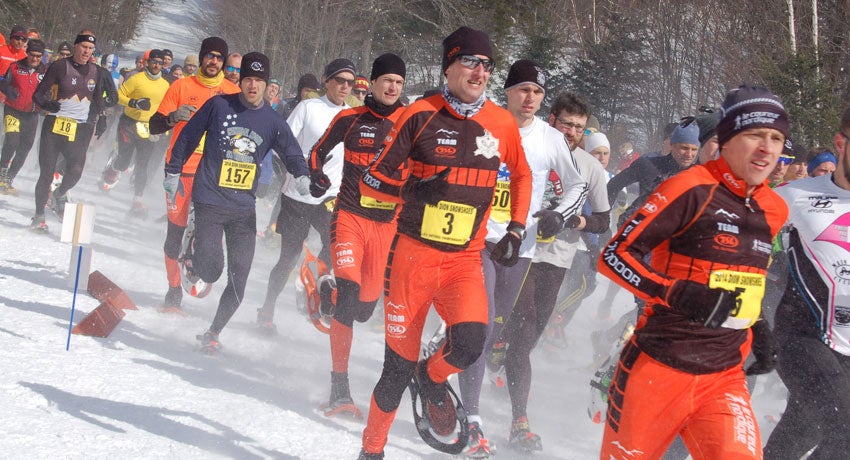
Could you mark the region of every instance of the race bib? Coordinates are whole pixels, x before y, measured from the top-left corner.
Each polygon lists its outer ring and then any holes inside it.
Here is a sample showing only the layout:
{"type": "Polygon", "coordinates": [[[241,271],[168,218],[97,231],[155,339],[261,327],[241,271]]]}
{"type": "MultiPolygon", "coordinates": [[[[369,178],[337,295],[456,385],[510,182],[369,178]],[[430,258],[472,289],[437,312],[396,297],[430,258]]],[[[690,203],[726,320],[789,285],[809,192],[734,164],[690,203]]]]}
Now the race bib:
{"type": "Polygon", "coordinates": [[[476,207],[447,201],[441,201],[434,205],[425,205],[420,236],[425,239],[455,245],[463,245],[467,244],[471,236],[477,212],[476,207]]]}
{"type": "Polygon", "coordinates": [[[11,115],[5,115],[4,119],[5,133],[20,133],[20,121],[15,117],[11,115]]]}
{"type": "Polygon", "coordinates": [[[53,133],[63,136],[67,137],[69,142],[73,142],[75,139],[77,128],[77,121],[73,119],[66,117],[56,117],[52,130],[53,133]]]}
{"type": "Polygon", "coordinates": [[[766,279],[765,275],[727,270],[718,270],[711,273],[709,280],[709,287],[726,289],[732,291],[738,292],[737,305],[726,320],[721,326],[733,329],[746,329],[752,326],[758,319],[761,312],[762,300],[765,293],[766,279]]]}
{"type": "Polygon", "coordinates": [[[136,132],[139,137],[143,139],[148,139],[150,136],[149,123],[145,122],[137,121],[135,124],[136,128],[136,132]]]}
{"type": "Polygon", "coordinates": [[[391,202],[385,202],[377,200],[373,198],[361,195],[360,203],[361,207],[365,208],[387,210],[392,210],[396,208],[396,204],[391,202]]]}
{"type": "Polygon", "coordinates": [[[536,242],[539,243],[550,243],[554,241],[555,241],[555,235],[552,236],[548,238],[543,238],[538,234],[536,237],[536,242]]]}
{"type": "Polygon", "coordinates": [[[252,189],[257,167],[256,164],[225,159],[223,161],[219,179],[219,186],[227,188],[242,190],[248,190],[252,189]]]}
{"type": "Polygon", "coordinates": [[[335,197],[334,199],[330,199],[324,202],[325,207],[328,212],[332,213],[335,207],[336,199],[335,197]]]}
{"type": "Polygon", "coordinates": [[[495,187],[493,201],[491,207],[490,218],[494,221],[500,223],[506,223],[510,221],[510,182],[506,181],[498,181],[495,187]]]}
{"type": "Polygon", "coordinates": [[[198,153],[203,154],[204,149],[205,145],[206,133],[204,133],[198,145],[195,149],[196,150],[193,151],[198,153]]]}

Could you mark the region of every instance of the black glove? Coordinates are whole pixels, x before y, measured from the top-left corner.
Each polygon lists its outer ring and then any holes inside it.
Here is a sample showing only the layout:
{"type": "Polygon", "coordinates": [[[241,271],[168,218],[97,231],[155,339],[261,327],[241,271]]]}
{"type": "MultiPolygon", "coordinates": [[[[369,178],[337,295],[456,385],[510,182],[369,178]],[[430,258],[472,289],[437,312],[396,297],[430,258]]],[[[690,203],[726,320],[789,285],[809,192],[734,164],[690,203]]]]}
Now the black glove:
{"type": "Polygon", "coordinates": [[[433,205],[437,204],[442,196],[445,189],[448,185],[447,176],[451,171],[451,167],[447,167],[435,175],[425,179],[419,180],[408,180],[403,187],[402,194],[402,198],[406,201],[418,201],[433,205]]]}
{"type": "Polygon", "coordinates": [[[581,218],[577,215],[573,215],[568,218],[564,224],[564,228],[571,229],[577,228],[581,222],[581,218]]]}
{"type": "Polygon", "coordinates": [[[129,107],[145,111],[150,110],[151,106],[150,99],[148,98],[139,98],[137,99],[130,99],[128,103],[129,107]]]}
{"type": "Polygon", "coordinates": [[[331,179],[318,168],[310,173],[310,183],[309,190],[311,195],[315,198],[319,198],[323,196],[331,186],[331,179]]]}
{"type": "Polygon", "coordinates": [[[711,288],[704,284],[688,280],[677,280],[670,289],[668,296],[668,302],[671,307],[688,315],[691,321],[701,323],[710,328],[718,328],[729,316],[732,311],[736,309],[738,302],[738,296],[737,292],[716,288],[711,288]]]}
{"type": "Polygon", "coordinates": [[[534,217],[538,218],[538,223],[537,232],[539,237],[545,240],[551,238],[564,229],[564,218],[562,214],[556,211],[543,209],[536,212],[533,216],[534,217]]]}
{"type": "Polygon", "coordinates": [[[19,91],[15,88],[11,86],[9,86],[3,91],[6,96],[8,100],[12,101],[16,100],[19,96],[19,91]]]}
{"type": "Polygon", "coordinates": [[[105,132],[107,128],[107,121],[106,116],[101,114],[98,118],[96,124],[94,133],[97,139],[100,139],[105,132]]]}
{"type": "Polygon", "coordinates": [[[519,252],[522,240],[517,234],[522,235],[525,229],[523,225],[513,222],[508,227],[508,231],[495,246],[490,255],[491,260],[507,267],[512,267],[518,262],[519,252]]]}
{"type": "Polygon", "coordinates": [[[44,104],[40,104],[40,107],[44,110],[48,112],[53,112],[53,113],[57,112],[61,109],[61,105],[59,101],[52,100],[48,100],[44,104]]]}
{"type": "Polygon", "coordinates": [[[755,360],[745,371],[746,376],[765,374],[771,372],[776,366],[778,362],[778,350],[779,346],[766,320],[760,319],[750,328],[753,332],[752,351],[755,360]]]}

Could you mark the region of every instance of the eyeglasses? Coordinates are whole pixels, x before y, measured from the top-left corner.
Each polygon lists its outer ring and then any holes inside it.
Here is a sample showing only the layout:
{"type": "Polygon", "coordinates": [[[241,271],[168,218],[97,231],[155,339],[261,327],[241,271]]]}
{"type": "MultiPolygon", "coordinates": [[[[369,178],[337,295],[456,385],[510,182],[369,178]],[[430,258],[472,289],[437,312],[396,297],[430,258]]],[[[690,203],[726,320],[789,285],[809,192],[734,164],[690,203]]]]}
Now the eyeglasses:
{"type": "Polygon", "coordinates": [[[216,59],[214,60],[224,61],[224,56],[221,54],[216,53],[212,52],[209,52],[204,55],[204,58],[211,60],[216,59]]]}
{"type": "Polygon", "coordinates": [[[31,52],[27,52],[28,56],[38,59],[40,59],[44,56],[43,55],[42,53],[31,52]]]}
{"type": "Polygon", "coordinates": [[[24,36],[12,36],[11,39],[13,40],[17,40],[26,43],[28,40],[28,38],[24,36]]]}
{"type": "Polygon", "coordinates": [[[59,56],[63,58],[69,57],[73,54],[71,52],[63,51],[59,53],[59,56]]]}
{"type": "Polygon", "coordinates": [[[163,65],[164,61],[161,59],[149,59],[149,63],[156,65],[163,65]]]}
{"type": "Polygon", "coordinates": [[[227,71],[225,72],[230,72],[241,73],[241,68],[239,67],[230,66],[226,66],[225,70],[227,71]]]}
{"type": "Polygon", "coordinates": [[[363,96],[367,94],[367,91],[365,90],[352,90],[353,94],[360,96],[363,96]]]}
{"type": "Polygon", "coordinates": [[[341,85],[353,86],[355,83],[355,79],[347,79],[343,77],[339,76],[335,76],[331,78],[337,83],[337,84],[343,86],[341,85]]]}
{"type": "Polygon", "coordinates": [[[562,119],[558,117],[556,117],[556,121],[567,128],[574,129],[579,132],[582,132],[584,129],[584,125],[565,121],[562,119]]]}
{"type": "Polygon", "coordinates": [[[480,58],[476,56],[468,55],[461,55],[458,60],[463,66],[473,70],[477,68],[479,64],[483,65],[484,71],[489,73],[493,71],[495,64],[492,59],[484,58],[480,58]]]}
{"type": "Polygon", "coordinates": [[[780,155],[778,162],[784,165],[790,165],[795,159],[795,158],[788,156],[784,155],[780,155]]]}

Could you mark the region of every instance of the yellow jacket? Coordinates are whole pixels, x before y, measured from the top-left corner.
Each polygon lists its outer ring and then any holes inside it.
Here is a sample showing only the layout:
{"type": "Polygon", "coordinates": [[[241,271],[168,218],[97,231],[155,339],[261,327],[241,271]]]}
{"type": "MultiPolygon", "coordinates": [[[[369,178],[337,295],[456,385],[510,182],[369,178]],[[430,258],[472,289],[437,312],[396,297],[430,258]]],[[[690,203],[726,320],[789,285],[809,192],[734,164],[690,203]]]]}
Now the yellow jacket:
{"type": "Polygon", "coordinates": [[[169,87],[168,81],[164,78],[152,79],[143,71],[142,71],[125,80],[118,90],[119,104],[125,107],[124,112],[127,116],[134,120],[144,122],[148,122],[150,118],[157,110],[165,94],[169,87]],[[143,110],[132,108],[128,106],[130,99],[149,98],[151,105],[149,110],[143,110]]]}

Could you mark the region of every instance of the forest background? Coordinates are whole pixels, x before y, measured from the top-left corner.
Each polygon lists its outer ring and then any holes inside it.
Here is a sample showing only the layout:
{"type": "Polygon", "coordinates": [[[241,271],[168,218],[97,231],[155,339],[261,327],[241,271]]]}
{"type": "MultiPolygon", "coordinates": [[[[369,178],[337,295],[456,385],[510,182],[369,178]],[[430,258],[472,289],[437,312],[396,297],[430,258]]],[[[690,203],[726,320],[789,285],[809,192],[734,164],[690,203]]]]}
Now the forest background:
{"type": "MultiPolygon", "coordinates": [[[[488,94],[499,101],[503,79],[511,62],[526,57],[537,61],[549,72],[547,102],[563,89],[574,90],[590,98],[603,130],[611,139],[613,152],[621,142],[632,141],[643,151],[656,147],[664,124],[696,113],[702,107],[717,108],[728,90],[744,83],[766,85],[782,98],[792,119],[792,138],[807,147],[830,146],[841,113],[848,101],[850,21],[850,0],[743,0],[731,1],[617,0],[421,0],[399,1],[375,0],[208,0],[208,6],[194,20],[198,38],[219,34],[237,51],[261,50],[270,56],[275,74],[289,90],[305,72],[320,74],[324,64],[337,57],[349,57],[366,76],[373,58],[387,51],[401,55],[408,63],[406,94],[414,95],[440,84],[441,39],[461,24],[488,31],[495,45],[497,65],[488,94]]],[[[122,52],[135,35],[143,18],[157,0],[0,0],[0,31],[7,33],[14,24],[37,28],[49,47],[74,38],[81,28],[91,28],[98,34],[100,53],[122,52]]]]}

